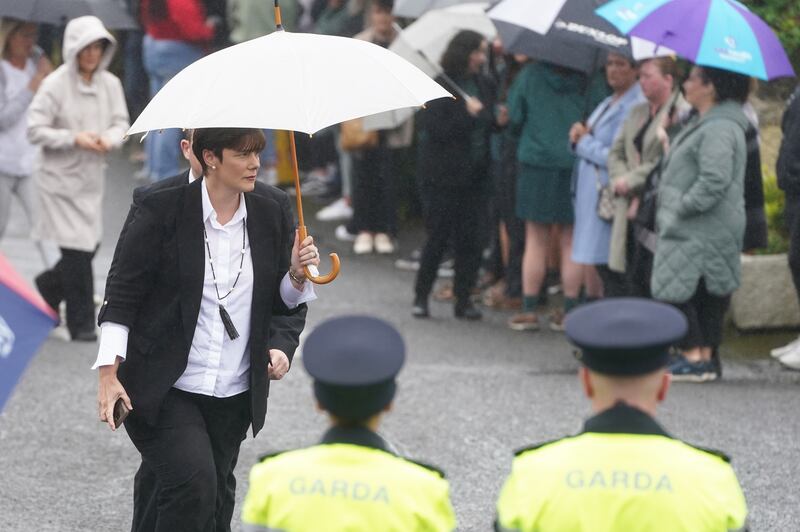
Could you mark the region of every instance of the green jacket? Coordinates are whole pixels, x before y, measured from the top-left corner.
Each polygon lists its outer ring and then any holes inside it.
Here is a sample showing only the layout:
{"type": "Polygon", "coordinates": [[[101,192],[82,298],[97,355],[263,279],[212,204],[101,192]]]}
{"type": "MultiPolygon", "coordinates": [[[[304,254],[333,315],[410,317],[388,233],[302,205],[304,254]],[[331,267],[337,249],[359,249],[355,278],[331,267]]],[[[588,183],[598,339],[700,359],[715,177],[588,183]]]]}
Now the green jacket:
{"type": "Polygon", "coordinates": [[[678,303],[688,301],[694,293],[701,278],[705,280],[707,290],[713,295],[722,296],[730,294],[740,285],[740,253],[745,225],[743,186],[746,158],[745,132],[749,124],[738,103],[724,102],[710,109],[702,118],[694,118],[674,140],[669,153],[665,160],[658,190],[658,206],[656,218],[658,241],[651,280],[651,288],[654,298],[664,301],[678,303]]]}
{"type": "Polygon", "coordinates": [[[586,76],[577,72],[559,70],[545,63],[532,63],[525,66],[516,77],[509,91],[508,102],[511,134],[519,137],[517,159],[522,163],[539,167],[561,169],[571,169],[574,163],[574,156],[569,146],[568,135],[571,125],[582,120],[609,94],[603,76],[597,75],[588,84],[586,76]]]}

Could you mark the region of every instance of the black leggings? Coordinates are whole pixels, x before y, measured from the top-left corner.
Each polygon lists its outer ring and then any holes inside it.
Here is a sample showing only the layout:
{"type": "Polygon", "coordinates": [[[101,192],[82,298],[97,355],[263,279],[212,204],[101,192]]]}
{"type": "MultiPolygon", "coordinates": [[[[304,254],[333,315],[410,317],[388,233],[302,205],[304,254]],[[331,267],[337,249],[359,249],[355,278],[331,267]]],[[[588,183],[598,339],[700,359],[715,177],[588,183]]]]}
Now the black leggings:
{"type": "Polygon", "coordinates": [[[437,276],[437,270],[445,252],[452,242],[455,259],[454,292],[457,302],[463,304],[467,302],[471,290],[475,284],[480,264],[481,254],[481,246],[477,234],[484,215],[485,203],[483,196],[472,191],[435,190],[429,192],[425,204],[425,222],[427,233],[427,240],[424,246],[416,281],[415,292],[417,298],[427,299],[437,276]]]}
{"type": "Polygon", "coordinates": [[[717,348],[722,342],[723,325],[724,317],[730,301],[730,295],[722,296],[716,296],[709,293],[706,288],[704,279],[701,278],[694,294],[687,302],[674,305],[684,313],[688,321],[688,331],[686,337],[678,346],[683,349],[689,349],[699,347],[708,347],[717,348]]]}
{"type": "Polygon", "coordinates": [[[60,248],[61,258],[53,268],[42,273],[36,280],[46,301],[57,311],[60,301],[66,301],[66,324],[71,335],[75,337],[77,333],[94,330],[94,295],[92,261],[97,250],[89,252],[65,248],[60,248]]]}

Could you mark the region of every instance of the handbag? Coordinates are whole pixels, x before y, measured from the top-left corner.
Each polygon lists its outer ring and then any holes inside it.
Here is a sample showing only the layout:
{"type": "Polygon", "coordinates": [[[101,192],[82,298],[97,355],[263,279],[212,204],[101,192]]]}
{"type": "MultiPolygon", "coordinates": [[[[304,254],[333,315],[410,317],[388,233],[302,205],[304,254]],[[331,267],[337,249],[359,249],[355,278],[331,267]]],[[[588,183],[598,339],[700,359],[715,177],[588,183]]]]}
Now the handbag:
{"type": "Polygon", "coordinates": [[[378,146],[379,140],[379,133],[377,130],[365,131],[362,118],[352,119],[341,123],[340,141],[341,148],[348,151],[353,150],[373,148],[378,146]]]}
{"type": "Polygon", "coordinates": [[[615,211],[614,198],[614,193],[611,187],[610,183],[605,185],[601,183],[599,169],[595,165],[596,180],[596,184],[598,195],[596,207],[596,213],[599,218],[604,221],[609,222],[613,220],[615,211]]]}

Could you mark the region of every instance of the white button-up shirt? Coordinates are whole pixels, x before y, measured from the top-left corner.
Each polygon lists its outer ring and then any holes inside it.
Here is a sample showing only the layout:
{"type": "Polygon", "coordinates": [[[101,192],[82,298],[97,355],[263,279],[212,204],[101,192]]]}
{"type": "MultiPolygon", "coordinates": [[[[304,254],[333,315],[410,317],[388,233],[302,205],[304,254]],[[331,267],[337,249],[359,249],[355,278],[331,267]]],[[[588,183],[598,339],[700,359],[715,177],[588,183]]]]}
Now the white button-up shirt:
{"type": "MultiPolygon", "coordinates": [[[[253,282],[253,270],[249,239],[245,236],[244,257],[242,261],[242,239],[247,212],[244,197],[240,198],[239,207],[229,222],[224,225],[219,223],[209,197],[205,182],[202,188],[203,218],[220,297],[225,296],[234,284],[241,263],[242,271],[233,291],[222,301],[218,300],[207,250],[205,254],[205,271],[201,305],[185,371],[173,386],[188,392],[218,397],[228,397],[244,392],[249,388],[248,373],[250,364],[249,353],[249,340],[253,282]],[[222,322],[218,307],[220,302],[226,309],[240,336],[234,340],[229,339],[222,322]]],[[[127,351],[128,327],[111,322],[104,322],[101,327],[101,338],[98,356],[93,368],[113,364],[116,356],[125,358],[127,351]]],[[[302,291],[295,289],[287,273],[281,281],[280,296],[289,308],[317,299],[311,282],[305,283],[302,291]]]]}

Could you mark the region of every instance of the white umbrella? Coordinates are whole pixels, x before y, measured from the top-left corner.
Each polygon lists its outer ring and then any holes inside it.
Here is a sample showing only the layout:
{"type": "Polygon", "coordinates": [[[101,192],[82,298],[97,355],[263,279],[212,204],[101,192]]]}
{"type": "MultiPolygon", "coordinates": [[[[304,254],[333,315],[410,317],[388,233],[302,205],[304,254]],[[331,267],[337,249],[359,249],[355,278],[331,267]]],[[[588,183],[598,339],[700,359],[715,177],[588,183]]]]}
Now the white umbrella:
{"type": "Polygon", "coordinates": [[[468,3],[472,0],[397,0],[394,2],[393,13],[396,17],[411,18],[417,18],[421,16],[426,12],[435,9],[440,9],[451,6],[464,3],[468,3]]]}
{"type": "Polygon", "coordinates": [[[429,100],[450,96],[448,92],[413,65],[392,52],[369,42],[341,37],[278,31],[271,34],[224,49],[196,61],[177,74],[159,91],[129,129],[128,134],[171,128],[244,127],[297,131],[312,134],[330,125],[380,112],[407,107],[420,107],[429,100]]]}
{"type": "Polygon", "coordinates": [[[497,30],[487,14],[486,9],[490,4],[483,2],[456,5],[451,7],[429,11],[407,27],[398,38],[415,50],[420,52],[438,68],[442,55],[452,38],[459,32],[463,30],[471,30],[481,34],[488,40],[494,39],[497,34],[497,30]]]}
{"type": "MultiPolygon", "coordinates": [[[[290,130],[301,241],[306,236],[294,143],[294,130],[311,134],[333,124],[389,110],[421,106],[429,100],[452,95],[416,67],[390,51],[368,42],[348,38],[279,31],[271,34],[224,49],[201,59],[182,70],[159,91],[130,128],[128,134],[171,128],[239,127],[290,130]]],[[[317,272],[307,271],[308,277],[315,283],[328,283],[338,274],[339,258],[332,253],[333,269],[330,274],[318,277],[317,272]]],[[[278,10],[276,18],[280,29],[280,15],[278,10]]]]}
{"type": "MultiPolygon", "coordinates": [[[[428,11],[405,29],[401,29],[399,25],[395,24],[397,35],[389,49],[410,62],[431,77],[443,75],[439,61],[450,40],[461,30],[474,30],[490,40],[496,36],[497,30],[485,11],[489,4],[477,2],[461,4],[445,8],[428,11]]],[[[414,110],[407,108],[364,117],[364,126],[366,130],[394,129],[413,117],[414,110]]],[[[458,90],[458,86],[451,80],[447,81],[458,90]]],[[[467,95],[462,91],[460,95],[466,99],[467,95]]]]}

